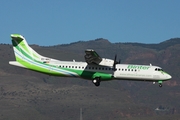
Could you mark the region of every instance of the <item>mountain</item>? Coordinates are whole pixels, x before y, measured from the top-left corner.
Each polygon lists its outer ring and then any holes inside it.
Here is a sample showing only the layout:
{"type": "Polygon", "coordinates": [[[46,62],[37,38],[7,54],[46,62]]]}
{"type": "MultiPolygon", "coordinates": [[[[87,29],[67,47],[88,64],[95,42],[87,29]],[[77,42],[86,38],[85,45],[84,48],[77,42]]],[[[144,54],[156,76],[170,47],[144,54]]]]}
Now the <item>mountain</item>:
{"type": "Polygon", "coordinates": [[[129,45],[138,46],[152,49],[159,50],[157,51],[165,49],[171,46],[173,46],[177,44],[180,44],[180,38],[173,38],[169,40],[166,40],[166,41],[156,44],[150,44],[136,43],[125,43],[123,44],[129,45]]]}
{"type": "Polygon", "coordinates": [[[31,45],[36,51],[42,55],[62,60],[69,60],[84,61],[84,50],[88,48],[94,49],[102,57],[114,59],[115,55],[117,54],[122,63],[145,64],[150,64],[161,66],[166,71],[172,75],[172,80],[163,83],[163,87],[159,88],[157,84],[153,85],[152,83],[146,82],[116,81],[102,82],[100,87],[96,87],[89,81],[77,78],[68,78],[54,77],[12,66],[8,65],[8,61],[14,60],[14,54],[11,45],[5,44],[0,44],[0,56],[1,60],[0,65],[0,108],[1,106],[0,115],[0,119],[12,119],[17,120],[21,119],[26,120],[35,119],[42,120],[57,119],[70,120],[79,119],[80,107],[83,111],[83,119],[90,120],[94,119],[99,120],[103,119],[108,120],[117,120],[121,119],[126,120],[134,120],[145,119],[149,120],[153,119],[157,120],[179,119],[180,107],[180,86],[179,77],[180,57],[179,53],[180,49],[180,38],[175,38],[156,44],[128,43],[110,43],[107,39],[99,38],[95,40],[81,41],[68,44],[51,46],[45,46],[31,45]]]}

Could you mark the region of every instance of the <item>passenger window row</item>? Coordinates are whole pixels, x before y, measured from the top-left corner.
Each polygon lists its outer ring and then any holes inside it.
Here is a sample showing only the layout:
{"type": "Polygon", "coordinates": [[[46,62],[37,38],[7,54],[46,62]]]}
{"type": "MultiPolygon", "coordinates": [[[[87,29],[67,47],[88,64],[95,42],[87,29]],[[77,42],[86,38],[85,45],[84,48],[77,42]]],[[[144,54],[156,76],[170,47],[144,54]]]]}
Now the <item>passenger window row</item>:
{"type": "MultiPolygon", "coordinates": [[[[113,70],[113,68],[107,67],[92,67],[88,66],[90,67],[78,66],[71,66],[63,65],[58,67],[65,68],[69,68],[82,69],[95,70],[113,70]]],[[[121,71],[137,71],[137,69],[127,69],[121,68],[123,69],[119,68],[116,70],[121,71]]]]}
{"type": "Polygon", "coordinates": [[[77,66],[69,66],[63,65],[58,67],[65,68],[70,68],[81,69],[85,69],[83,68],[87,69],[92,70],[90,69],[95,70],[113,70],[113,68],[107,67],[91,67],[77,66]]]}
{"type": "Polygon", "coordinates": [[[120,69],[121,68],[117,69],[120,71],[137,71],[137,69],[122,69],[124,68],[120,69]]]}

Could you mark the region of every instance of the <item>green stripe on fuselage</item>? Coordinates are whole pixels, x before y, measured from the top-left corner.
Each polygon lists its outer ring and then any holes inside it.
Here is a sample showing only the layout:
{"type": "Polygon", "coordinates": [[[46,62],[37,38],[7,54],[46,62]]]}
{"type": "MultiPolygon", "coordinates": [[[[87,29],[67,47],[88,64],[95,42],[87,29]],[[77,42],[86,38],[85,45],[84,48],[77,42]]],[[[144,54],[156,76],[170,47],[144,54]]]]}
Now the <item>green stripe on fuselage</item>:
{"type": "Polygon", "coordinates": [[[24,60],[18,57],[17,56],[18,61],[22,61],[20,63],[28,69],[36,71],[47,74],[51,75],[60,76],[70,76],[62,73],[64,72],[59,72],[52,69],[56,67],[51,67],[50,65],[42,63],[37,63],[36,61],[37,64],[41,64],[39,65],[39,66],[29,62],[27,62],[24,60]],[[46,66],[44,67],[40,67],[40,66],[41,65],[46,66]]]}
{"type": "Polygon", "coordinates": [[[102,79],[100,80],[111,80],[112,78],[112,74],[100,72],[93,71],[81,70],[66,68],[62,68],[63,70],[67,70],[68,71],[77,73],[79,76],[85,79],[89,79],[93,80],[94,78],[99,77],[102,79]]]}
{"type": "MultiPolygon", "coordinates": [[[[111,80],[112,78],[112,74],[105,73],[101,72],[97,72],[91,71],[81,70],[66,68],[61,68],[54,65],[44,63],[41,61],[34,60],[31,56],[31,55],[28,54],[26,50],[26,52],[18,46],[16,44],[16,47],[15,47],[19,52],[23,54],[23,58],[25,59],[26,58],[39,64],[47,66],[47,68],[43,68],[26,61],[16,56],[17,57],[17,61],[19,62],[27,68],[33,70],[44,73],[49,74],[55,75],[58,76],[67,76],[67,75],[60,72],[51,71],[51,69],[55,68],[57,69],[66,70],[68,72],[69,70],[69,72],[73,72],[77,74],[81,77],[87,79],[91,79],[91,80],[95,78],[96,77],[101,77],[101,80],[111,80]]],[[[70,74],[72,73],[68,73],[70,74]]]]}

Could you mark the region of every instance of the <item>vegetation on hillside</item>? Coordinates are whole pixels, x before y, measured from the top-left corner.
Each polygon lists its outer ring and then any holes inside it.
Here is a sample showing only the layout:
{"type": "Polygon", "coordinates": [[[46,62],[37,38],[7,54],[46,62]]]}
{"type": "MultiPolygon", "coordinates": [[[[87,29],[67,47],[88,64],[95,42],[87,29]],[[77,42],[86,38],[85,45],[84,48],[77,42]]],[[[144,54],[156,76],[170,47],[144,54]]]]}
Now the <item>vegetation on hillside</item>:
{"type": "Polygon", "coordinates": [[[179,119],[180,107],[180,84],[179,80],[180,64],[180,57],[179,53],[180,49],[180,38],[174,38],[158,44],[125,43],[111,43],[107,40],[100,37],[99,39],[87,41],[88,42],[81,41],[70,44],[44,47],[33,45],[32,46],[37,52],[43,55],[62,60],[73,60],[84,61],[84,50],[88,48],[94,49],[102,57],[114,59],[115,54],[117,54],[119,59],[121,59],[122,63],[147,64],[152,64],[160,66],[166,71],[172,75],[173,79],[163,83],[163,87],[159,88],[157,84],[153,85],[152,83],[144,82],[120,81],[116,81],[102,82],[101,86],[97,88],[89,81],[76,78],[66,78],[54,77],[16,67],[8,65],[8,61],[15,60],[13,51],[11,45],[0,44],[0,56],[1,60],[0,65],[0,78],[1,82],[0,87],[0,119],[12,119],[17,120],[21,119],[26,120],[36,119],[40,120],[61,119],[66,120],[73,119],[79,119],[80,108],[83,108],[83,119],[90,120],[113,120],[137,120],[141,119],[152,120],[160,120],[179,119]]]}

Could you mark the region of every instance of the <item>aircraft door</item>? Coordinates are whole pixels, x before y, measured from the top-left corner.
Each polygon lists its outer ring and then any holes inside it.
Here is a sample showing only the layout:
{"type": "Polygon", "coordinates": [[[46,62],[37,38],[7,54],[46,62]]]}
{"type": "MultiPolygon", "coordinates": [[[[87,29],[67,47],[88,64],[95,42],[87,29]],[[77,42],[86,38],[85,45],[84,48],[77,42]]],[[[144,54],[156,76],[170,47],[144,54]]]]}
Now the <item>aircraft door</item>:
{"type": "Polygon", "coordinates": [[[159,70],[158,68],[155,68],[153,76],[154,79],[160,79],[159,70]]]}

